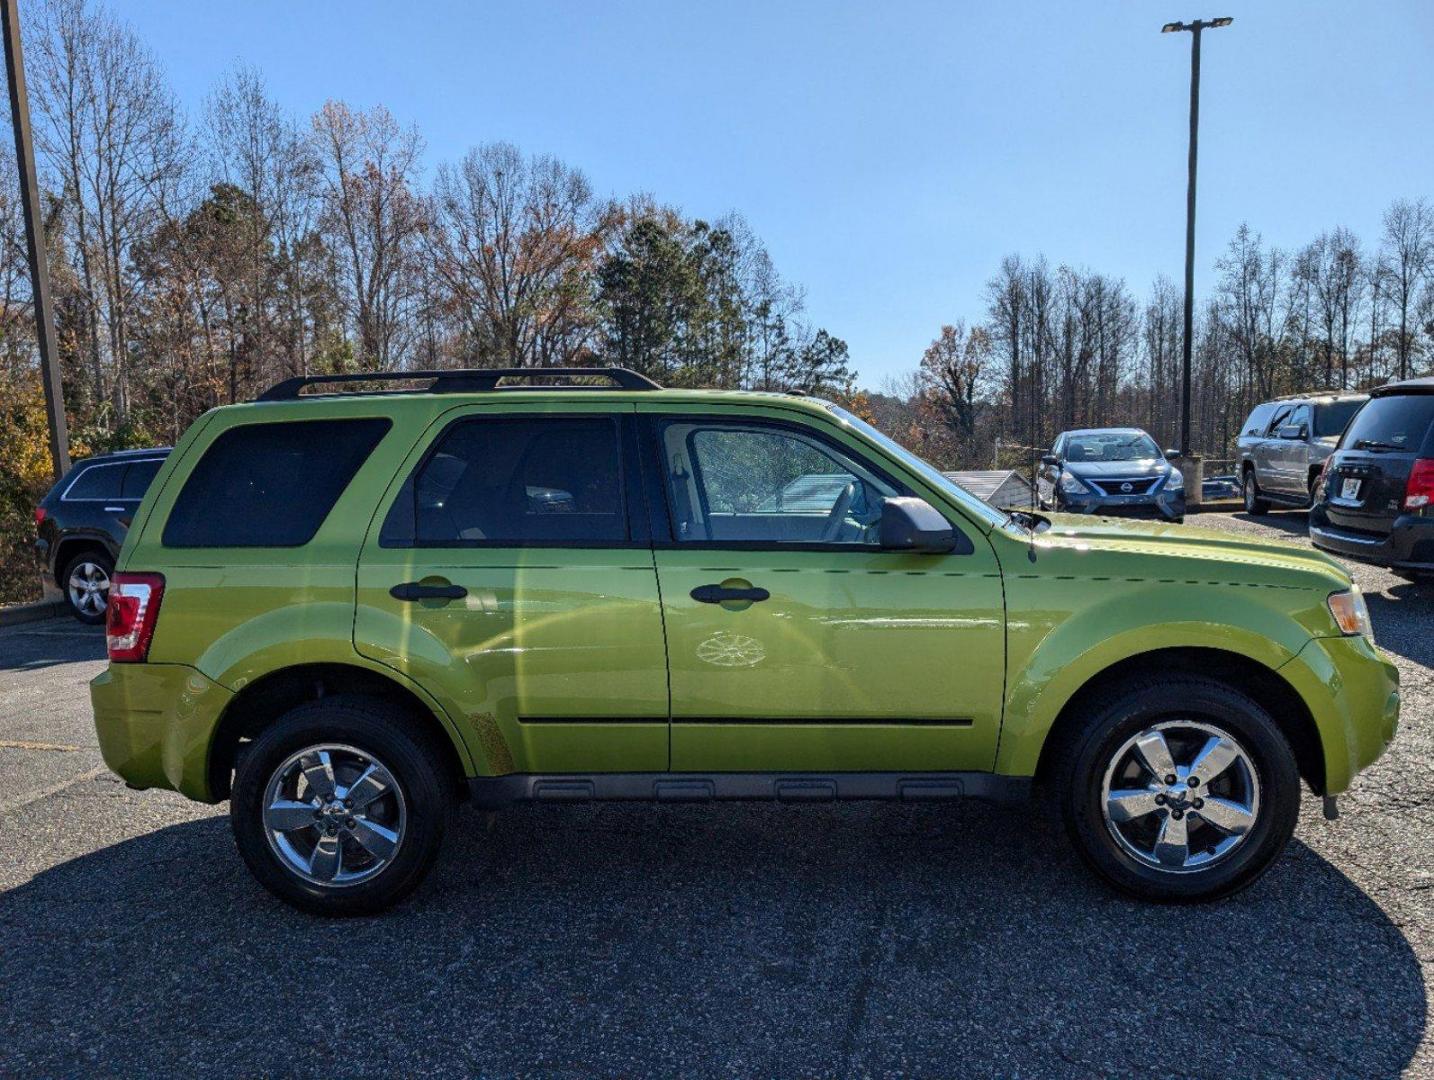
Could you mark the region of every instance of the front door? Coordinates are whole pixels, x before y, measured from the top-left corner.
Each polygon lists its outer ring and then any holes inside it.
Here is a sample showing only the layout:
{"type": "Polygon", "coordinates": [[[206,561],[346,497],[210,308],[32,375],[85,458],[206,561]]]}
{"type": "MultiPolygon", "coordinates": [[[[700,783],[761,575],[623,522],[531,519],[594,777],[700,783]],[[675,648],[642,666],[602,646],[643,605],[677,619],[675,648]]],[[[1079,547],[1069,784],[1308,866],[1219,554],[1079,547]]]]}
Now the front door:
{"type": "Polygon", "coordinates": [[[676,771],[910,771],[989,770],[994,762],[1003,688],[1004,622],[1001,577],[993,553],[980,533],[966,525],[957,554],[884,552],[876,543],[883,497],[916,492],[839,429],[743,410],[741,418],[717,413],[651,417],[645,429],[646,461],[656,465],[648,500],[660,507],[655,554],[666,625],[672,704],[672,768],[676,771]]]}
{"type": "Polygon", "coordinates": [[[535,413],[496,405],[455,410],[436,423],[436,436],[421,440],[380,509],[359,561],[355,639],[358,651],[397,668],[439,699],[490,773],[663,771],[668,765],[668,694],[662,619],[645,514],[636,474],[632,409],[554,403],[554,412],[535,413]]]}

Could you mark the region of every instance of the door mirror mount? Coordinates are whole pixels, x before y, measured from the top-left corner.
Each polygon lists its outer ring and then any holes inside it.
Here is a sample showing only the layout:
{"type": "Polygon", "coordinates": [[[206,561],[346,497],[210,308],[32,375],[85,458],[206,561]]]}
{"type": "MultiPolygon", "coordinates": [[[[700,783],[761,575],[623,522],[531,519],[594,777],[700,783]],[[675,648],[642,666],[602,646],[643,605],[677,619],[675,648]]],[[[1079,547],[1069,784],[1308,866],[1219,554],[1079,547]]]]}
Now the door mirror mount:
{"type": "Polygon", "coordinates": [[[888,497],[883,500],[879,531],[881,549],[898,550],[916,553],[948,553],[957,549],[956,531],[943,515],[928,503],[917,497],[888,497]]]}

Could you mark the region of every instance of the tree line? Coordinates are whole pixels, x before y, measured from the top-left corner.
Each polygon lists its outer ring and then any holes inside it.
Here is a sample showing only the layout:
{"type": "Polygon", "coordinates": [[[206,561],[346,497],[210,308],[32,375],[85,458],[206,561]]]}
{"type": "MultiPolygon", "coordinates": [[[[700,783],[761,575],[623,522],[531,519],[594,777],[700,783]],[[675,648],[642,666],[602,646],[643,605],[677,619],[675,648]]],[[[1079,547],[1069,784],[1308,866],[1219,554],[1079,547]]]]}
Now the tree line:
{"type": "MultiPolygon", "coordinates": [[[[981,320],[972,326],[960,321],[942,327],[911,374],[890,381],[867,403],[879,423],[943,465],[968,468],[1023,466],[1061,430],[1084,426],[1132,425],[1146,428],[1165,446],[1176,447],[1179,435],[1184,293],[1162,276],[1140,297],[1121,279],[1088,269],[1012,254],[1003,259],[987,282],[981,320]]],[[[1292,252],[1270,244],[1247,225],[1241,225],[1216,262],[1213,292],[1197,305],[1192,352],[1191,448],[1218,464],[1231,458],[1241,422],[1256,403],[1278,395],[1322,390],[1353,391],[1434,371],[1434,208],[1423,198],[1395,200],[1383,214],[1381,235],[1369,246],[1345,227],[1331,228],[1292,252]]]]}

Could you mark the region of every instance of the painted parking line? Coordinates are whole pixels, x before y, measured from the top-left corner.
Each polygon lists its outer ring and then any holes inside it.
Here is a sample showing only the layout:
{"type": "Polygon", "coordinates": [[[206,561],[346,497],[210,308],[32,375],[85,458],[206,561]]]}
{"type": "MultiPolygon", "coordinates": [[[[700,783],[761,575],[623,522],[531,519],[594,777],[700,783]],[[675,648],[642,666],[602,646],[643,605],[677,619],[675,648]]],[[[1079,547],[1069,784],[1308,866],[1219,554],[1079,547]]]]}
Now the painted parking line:
{"type": "Polygon", "coordinates": [[[62,752],[77,752],[85,748],[75,745],[28,741],[22,740],[0,740],[0,749],[11,749],[62,752]]]}

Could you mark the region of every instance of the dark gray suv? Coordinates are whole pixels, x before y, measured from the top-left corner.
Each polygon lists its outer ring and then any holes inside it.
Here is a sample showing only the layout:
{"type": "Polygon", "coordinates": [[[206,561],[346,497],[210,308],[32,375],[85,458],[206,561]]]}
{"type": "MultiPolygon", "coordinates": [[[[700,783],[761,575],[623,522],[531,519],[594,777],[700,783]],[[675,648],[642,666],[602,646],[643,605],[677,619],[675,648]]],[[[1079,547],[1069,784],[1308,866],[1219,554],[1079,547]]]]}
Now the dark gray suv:
{"type": "Polygon", "coordinates": [[[1237,443],[1237,462],[1246,512],[1253,514],[1267,513],[1273,503],[1300,508],[1310,507],[1315,483],[1349,421],[1369,397],[1364,394],[1317,394],[1283,397],[1257,405],[1243,425],[1237,443]]]}
{"type": "Polygon", "coordinates": [[[102,454],[77,462],[35,508],[37,534],[36,551],[48,575],[63,592],[73,615],[84,623],[98,624],[104,621],[111,578],[116,559],[133,516],[148,487],[169,452],[169,447],[102,454]]]}

